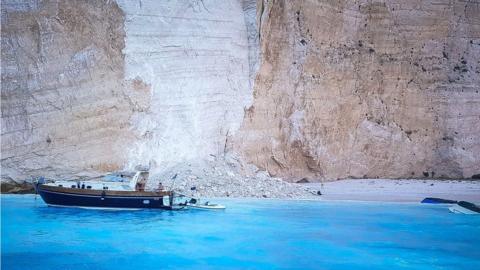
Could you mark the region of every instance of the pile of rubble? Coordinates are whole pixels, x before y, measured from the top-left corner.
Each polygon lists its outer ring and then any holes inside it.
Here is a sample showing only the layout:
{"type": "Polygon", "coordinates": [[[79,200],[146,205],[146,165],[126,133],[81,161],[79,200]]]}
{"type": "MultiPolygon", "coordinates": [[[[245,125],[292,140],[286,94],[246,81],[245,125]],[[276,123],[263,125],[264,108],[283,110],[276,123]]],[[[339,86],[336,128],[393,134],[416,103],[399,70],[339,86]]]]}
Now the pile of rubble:
{"type": "Polygon", "coordinates": [[[290,183],[278,178],[272,177],[266,172],[260,170],[254,166],[242,164],[238,159],[232,156],[225,157],[227,158],[218,159],[214,157],[210,160],[205,160],[180,164],[171,167],[158,174],[151,174],[147,188],[157,188],[160,182],[167,189],[172,189],[185,195],[197,197],[240,197],[263,198],[285,198],[308,199],[319,199],[318,191],[300,184],[290,183]]]}

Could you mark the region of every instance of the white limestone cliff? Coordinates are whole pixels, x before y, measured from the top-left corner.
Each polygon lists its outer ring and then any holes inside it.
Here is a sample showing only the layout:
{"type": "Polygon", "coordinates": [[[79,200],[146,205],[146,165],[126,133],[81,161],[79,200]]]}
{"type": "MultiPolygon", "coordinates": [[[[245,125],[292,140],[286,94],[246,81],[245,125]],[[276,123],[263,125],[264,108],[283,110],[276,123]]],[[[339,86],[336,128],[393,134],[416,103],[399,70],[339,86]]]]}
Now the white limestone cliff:
{"type": "Polygon", "coordinates": [[[136,165],[150,166],[153,171],[162,171],[181,162],[206,159],[223,155],[230,139],[241,125],[245,108],[251,106],[252,96],[249,77],[253,77],[254,66],[249,63],[254,60],[252,37],[247,31],[247,26],[255,32],[255,1],[157,1],[153,0],[89,1],[80,3],[67,1],[42,2],[32,1],[6,1],[2,6],[2,178],[23,179],[38,175],[57,177],[75,177],[122,169],[133,169],[136,165]]]}
{"type": "Polygon", "coordinates": [[[121,50],[124,46],[123,13],[114,2],[108,1],[42,1],[27,0],[23,1],[2,1],[1,10],[1,177],[5,180],[22,180],[41,175],[52,177],[72,177],[93,176],[105,171],[121,169],[127,158],[124,152],[124,146],[129,144],[131,136],[128,127],[133,108],[124,97],[124,57],[121,50]]]}
{"type": "Polygon", "coordinates": [[[129,147],[129,156],[128,167],[132,170],[137,164],[149,165],[152,170],[160,172],[181,162],[190,161],[223,155],[229,137],[235,134],[243,119],[244,108],[251,105],[252,94],[249,85],[249,45],[243,10],[240,2],[236,0],[222,1],[118,1],[126,16],[125,23],[126,35],[125,50],[125,79],[138,81],[148,87],[148,106],[134,114],[130,120],[136,136],[136,142],[129,147]]]}
{"type": "Polygon", "coordinates": [[[243,173],[255,178],[257,167],[272,175],[295,181],[306,177],[312,180],[354,177],[388,177],[393,178],[452,177],[467,178],[480,173],[480,15],[480,5],[474,1],[371,1],[171,0],[66,1],[6,0],[2,2],[1,59],[1,175],[3,180],[23,180],[37,176],[72,178],[92,176],[115,170],[132,169],[138,165],[149,166],[154,175],[170,175],[169,170],[188,170],[192,165],[201,173],[201,166],[228,166],[219,175],[234,174],[221,181],[231,181],[243,173]]]}

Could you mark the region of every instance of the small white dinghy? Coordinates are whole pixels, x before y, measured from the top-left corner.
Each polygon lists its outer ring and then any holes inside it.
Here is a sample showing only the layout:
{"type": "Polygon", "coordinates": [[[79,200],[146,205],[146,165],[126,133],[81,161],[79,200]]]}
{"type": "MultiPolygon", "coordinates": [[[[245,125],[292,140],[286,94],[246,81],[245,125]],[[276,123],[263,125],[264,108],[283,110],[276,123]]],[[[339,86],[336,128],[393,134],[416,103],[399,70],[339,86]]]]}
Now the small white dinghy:
{"type": "Polygon", "coordinates": [[[218,204],[211,204],[208,202],[204,203],[187,203],[187,207],[192,209],[211,210],[222,210],[226,209],[226,207],[222,205],[218,204]]]}

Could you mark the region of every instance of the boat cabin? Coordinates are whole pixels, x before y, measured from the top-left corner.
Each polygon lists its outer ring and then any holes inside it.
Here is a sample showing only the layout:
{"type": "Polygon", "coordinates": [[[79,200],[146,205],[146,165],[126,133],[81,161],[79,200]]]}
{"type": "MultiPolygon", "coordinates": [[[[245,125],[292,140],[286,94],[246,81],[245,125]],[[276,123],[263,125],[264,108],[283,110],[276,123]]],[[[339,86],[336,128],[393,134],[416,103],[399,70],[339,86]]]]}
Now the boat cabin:
{"type": "Polygon", "coordinates": [[[148,171],[138,171],[129,179],[123,175],[121,177],[117,176],[113,177],[104,177],[109,179],[115,179],[115,181],[90,180],[82,181],[57,181],[50,183],[45,184],[51,186],[70,188],[101,190],[126,191],[145,191],[146,184],[148,179],[149,173],[148,171]]]}

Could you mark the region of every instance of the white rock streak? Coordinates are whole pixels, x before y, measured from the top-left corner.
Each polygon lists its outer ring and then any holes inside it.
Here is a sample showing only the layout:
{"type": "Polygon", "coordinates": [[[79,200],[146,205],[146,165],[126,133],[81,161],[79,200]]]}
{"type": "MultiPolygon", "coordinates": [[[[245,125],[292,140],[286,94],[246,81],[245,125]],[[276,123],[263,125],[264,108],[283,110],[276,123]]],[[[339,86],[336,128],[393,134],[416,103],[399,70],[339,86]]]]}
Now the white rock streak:
{"type": "Polygon", "coordinates": [[[125,76],[127,80],[141,80],[151,88],[150,105],[147,110],[138,112],[131,119],[138,141],[130,147],[129,169],[141,164],[150,166],[153,171],[160,171],[181,162],[223,154],[227,138],[235,133],[242,121],[245,108],[251,103],[252,93],[249,87],[249,59],[247,31],[241,3],[235,0],[221,1],[161,1],[151,0],[135,1],[125,0],[117,2],[126,14],[125,76]]]}

